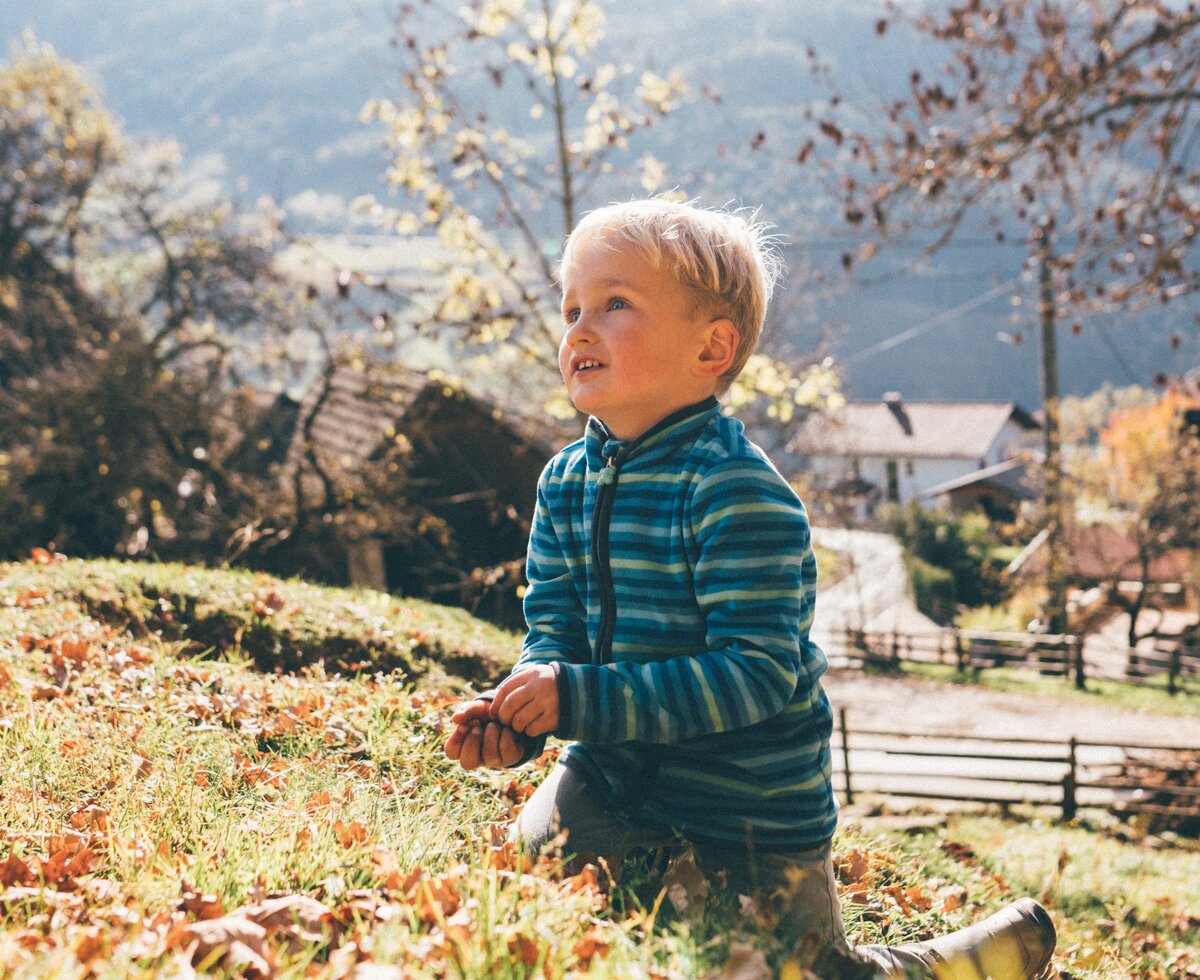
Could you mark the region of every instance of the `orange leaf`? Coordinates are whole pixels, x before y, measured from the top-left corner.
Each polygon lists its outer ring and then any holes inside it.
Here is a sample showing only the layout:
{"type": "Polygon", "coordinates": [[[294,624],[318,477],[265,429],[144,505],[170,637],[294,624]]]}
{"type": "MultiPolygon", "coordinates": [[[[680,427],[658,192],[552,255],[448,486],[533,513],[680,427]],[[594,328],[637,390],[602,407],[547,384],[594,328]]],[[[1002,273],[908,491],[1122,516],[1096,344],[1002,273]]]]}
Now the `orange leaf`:
{"type": "Polygon", "coordinates": [[[342,848],[349,848],[357,844],[367,843],[370,839],[367,829],[361,822],[355,821],[348,825],[339,820],[334,823],[334,830],[338,837],[342,848]]]}
{"type": "Polygon", "coordinates": [[[417,904],[418,917],[425,923],[434,923],[451,915],[461,907],[461,900],[449,876],[443,875],[421,882],[418,889],[417,904]]]}
{"type": "Polygon", "coordinates": [[[591,960],[597,957],[604,958],[609,950],[609,945],[600,927],[592,926],[574,946],[573,953],[579,962],[579,966],[585,971],[590,968],[591,960]]]}
{"type": "Polygon", "coordinates": [[[181,897],[171,904],[177,908],[187,911],[200,920],[218,919],[226,915],[225,908],[216,894],[203,894],[184,881],[181,890],[181,897]]]}
{"type": "Polygon", "coordinates": [[[0,866],[0,886],[6,887],[14,885],[21,885],[26,886],[34,884],[38,877],[23,860],[10,853],[8,857],[0,866]]]}
{"type": "Polygon", "coordinates": [[[373,877],[382,883],[390,891],[406,890],[406,880],[402,875],[397,857],[393,852],[381,847],[376,847],[372,853],[373,877]]]}
{"type": "Polygon", "coordinates": [[[61,643],[59,649],[62,657],[77,667],[82,667],[91,661],[94,657],[91,646],[87,641],[64,639],[61,643]]]}
{"type": "Polygon", "coordinates": [[[47,860],[39,860],[42,878],[49,884],[70,885],[74,879],[90,871],[96,857],[95,852],[86,847],[76,850],[65,848],[55,853],[47,860]]]}
{"type": "Polygon", "coordinates": [[[330,795],[328,791],[323,791],[313,794],[305,803],[305,808],[307,812],[312,813],[330,804],[330,795]]]}
{"type": "Polygon", "coordinates": [[[531,967],[536,965],[540,958],[541,952],[538,944],[522,932],[510,937],[507,941],[507,947],[510,955],[514,956],[527,966],[531,967]]]}
{"type": "Polygon", "coordinates": [[[30,556],[32,561],[37,564],[49,564],[54,560],[52,555],[47,549],[36,547],[31,550],[30,556]]]}
{"type": "Polygon", "coordinates": [[[515,804],[522,804],[532,795],[536,787],[530,784],[524,784],[514,780],[509,780],[502,789],[502,795],[515,804]]]}
{"type": "Polygon", "coordinates": [[[75,954],[80,963],[86,967],[94,961],[104,955],[108,944],[99,928],[93,927],[85,931],[75,948],[75,954]]]}
{"type": "Polygon", "coordinates": [[[572,894],[583,892],[598,894],[603,891],[600,881],[599,868],[594,864],[588,862],[578,874],[565,878],[559,887],[565,894],[572,894]]]}
{"type": "Polygon", "coordinates": [[[69,819],[71,827],[77,830],[94,829],[101,831],[107,830],[109,812],[98,805],[92,804],[70,814],[69,819]]]}

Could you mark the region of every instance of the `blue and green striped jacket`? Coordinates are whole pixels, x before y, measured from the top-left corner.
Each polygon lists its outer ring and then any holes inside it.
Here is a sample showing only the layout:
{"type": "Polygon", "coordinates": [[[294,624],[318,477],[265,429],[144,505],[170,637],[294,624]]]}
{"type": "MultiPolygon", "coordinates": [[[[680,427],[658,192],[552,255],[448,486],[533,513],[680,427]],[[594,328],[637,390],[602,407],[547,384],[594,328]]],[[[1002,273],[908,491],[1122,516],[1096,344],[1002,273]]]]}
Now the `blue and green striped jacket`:
{"type": "Polygon", "coordinates": [[[618,442],[593,418],[584,436],[551,459],[540,480],[528,557],[528,591],[523,605],[529,629],[517,670],[539,662],[556,665],[561,717],[555,736],[574,741],[563,757],[609,800],[614,812],[657,827],[676,829],[695,842],[778,851],[816,847],[831,838],[838,815],[831,784],[831,709],[819,681],[828,663],[810,637],[817,573],[804,506],[735,419],[723,416],[714,398],[676,413],[633,442],[618,442]]]}

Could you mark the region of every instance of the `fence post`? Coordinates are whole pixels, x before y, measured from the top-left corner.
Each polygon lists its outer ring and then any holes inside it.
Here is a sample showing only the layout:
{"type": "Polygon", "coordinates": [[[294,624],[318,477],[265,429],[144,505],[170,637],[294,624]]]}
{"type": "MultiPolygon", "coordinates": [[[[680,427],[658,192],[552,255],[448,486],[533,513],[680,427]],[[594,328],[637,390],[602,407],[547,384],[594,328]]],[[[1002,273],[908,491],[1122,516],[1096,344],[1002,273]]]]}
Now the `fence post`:
{"type": "Polygon", "coordinates": [[[1077,741],[1075,737],[1071,737],[1069,741],[1068,756],[1068,769],[1063,779],[1063,793],[1062,808],[1064,821],[1075,819],[1077,808],[1076,794],[1077,784],[1077,741]]]}
{"type": "Polygon", "coordinates": [[[1169,694],[1174,695],[1178,693],[1178,680],[1181,670],[1181,643],[1175,645],[1170,655],[1168,674],[1168,690],[1169,694]]]}
{"type": "Polygon", "coordinates": [[[965,647],[961,631],[956,629],[954,632],[954,645],[956,661],[956,669],[960,674],[965,672],[965,647]]]}
{"type": "Polygon", "coordinates": [[[1072,638],[1071,645],[1074,673],[1075,687],[1080,690],[1086,690],[1084,650],[1085,636],[1077,635],[1072,638]]]}
{"type": "Polygon", "coordinates": [[[853,794],[851,782],[850,757],[848,739],[847,713],[845,707],[839,707],[839,726],[841,735],[845,784],[845,797],[848,804],[853,804],[853,794]]]}
{"type": "Polygon", "coordinates": [[[891,642],[891,659],[894,665],[899,659],[899,639],[898,628],[894,627],[891,642]]]}

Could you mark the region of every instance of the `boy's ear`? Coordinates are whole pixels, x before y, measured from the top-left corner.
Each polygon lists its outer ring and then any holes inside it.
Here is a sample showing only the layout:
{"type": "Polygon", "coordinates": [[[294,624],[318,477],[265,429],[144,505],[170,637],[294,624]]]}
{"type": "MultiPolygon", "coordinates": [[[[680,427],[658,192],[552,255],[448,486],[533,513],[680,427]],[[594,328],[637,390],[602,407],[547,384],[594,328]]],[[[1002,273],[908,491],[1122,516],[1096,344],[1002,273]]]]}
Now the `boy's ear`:
{"type": "Polygon", "coordinates": [[[694,369],[697,376],[715,379],[721,376],[732,364],[737,354],[739,343],[739,337],[731,321],[727,317],[711,321],[706,327],[705,342],[694,369]]]}

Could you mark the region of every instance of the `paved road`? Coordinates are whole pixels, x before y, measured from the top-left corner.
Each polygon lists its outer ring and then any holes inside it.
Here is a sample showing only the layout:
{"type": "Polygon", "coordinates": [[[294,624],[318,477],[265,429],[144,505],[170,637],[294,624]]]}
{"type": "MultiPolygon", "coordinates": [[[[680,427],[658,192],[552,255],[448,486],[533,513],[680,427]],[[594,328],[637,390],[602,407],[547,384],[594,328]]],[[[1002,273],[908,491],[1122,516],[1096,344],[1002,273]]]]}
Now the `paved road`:
{"type": "Polygon", "coordinates": [[[818,593],[816,614],[812,634],[819,644],[827,640],[832,632],[849,627],[861,627],[901,601],[907,593],[907,580],[899,542],[890,534],[846,529],[813,528],[813,541],[819,545],[840,552],[850,571],[842,578],[828,587],[821,587],[818,593]]]}
{"type": "MultiPolygon", "coordinates": [[[[832,670],[822,680],[835,711],[845,706],[850,734],[852,773],[874,773],[854,780],[859,789],[882,790],[901,797],[905,790],[934,790],[948,795],[1022,797],[1024,791],[1013,783],[981,781],[979,777],[1060,781],[1066,764],[1031,761],[999,761],[976,758],[914,758],[885,749],[903,750],[902,744],[855,735],[856,728],[899,733],[931,733],[950,736],[969,735],[989,738],[992,742],[973,743],[981,755],[1059,754],[1059,750],[1008,744],[1004,740],[1027,738],[1105,742],[1123,744],[1152,743],[1200,749],[1200,708],[1196,717],[1157,716],[1101,704],[1092,705],[908,678],[870,676],[854,670],[832,670]]],[[[1125,752],[1110,747],[1080,747],[1077,756],[1082,780],[1104,776],[1104,767],[1122,762],[1125,752]]],[[[1087,790],[1079,793],[1080,802],[1104,803],[1121,794],[1103,790],[1087,790]]],[[[1028,791],[1048,802],[1061,801],[1061,788],[1044,785],[1028,791]]],[[[963,752],[963,746],[921,739],[919,744],[932,751],[963,752]]],[[[844,764],[839,751],[835,753],[835,771],[840,773],[844,764]]]]}
{"type": "MultiPolygon", "coordinates": [[[[866,675],[856,670],[832,670],[823,681],[835,710],[845,707],[851,736],[851,770],[877,774],[860,780],[903,796],[904,789],[1020,797],[1022,789],[1012,783],[981,781],[980,777],[1058,781],[1067,768],[1063,763],[1039,761],[1001,761],[976,758],[916,758],[899,754],[902,742],[854,737],[855,730],[984,737],[993,741],[976,743],[979,754],[1056,755],[1060,750],[1006,743],[1006,739],[1036,738],[1062,741],[1075,740],[1126,744],[1155,743],[1200,748],[1200,703],[1195,717],[1155,716],[1096,703],[1056,700],[922,680],[866,675]]],[[[814,529],[814,541],[847,556],[850,571],[841,581],[819,589],[813,637],[829,651],[838,649],[830,635],[849,626],[920,633],[938,629],[912,607],[899,543],[888,534],[840,529],[814,529]]],[[[1077,755],[1083,779],[1125,758],[1120,748],[1081,747],[1077,755]]],[[[930,751],[963,752],[962,745],[920,741],[930,751]]],[[[1032,789],[1048,801],[1061,800],[1061,787],[1049,786],[1032,789]]],[[[1099,802],[1114,795],[1108,791],[1093,790],[1080,793],[1080,799],[1099,802]]],[[[835,754],[836,770],[842,770],[841,751],[835,754]]]]}
{"type": "Polygon", "coordinates": [[[1200,702],[1195,716],[1160,716],[1099,703],[1061,700],[960,685],[941,684],[912,677],[887,678],[851,670],[831,670],[821,681],[835,709],[846,707],[850,725],[875,729],[1005,737],[1024,737],[1124,742],[1153,741],[1200,747],[1200,702]]]}

